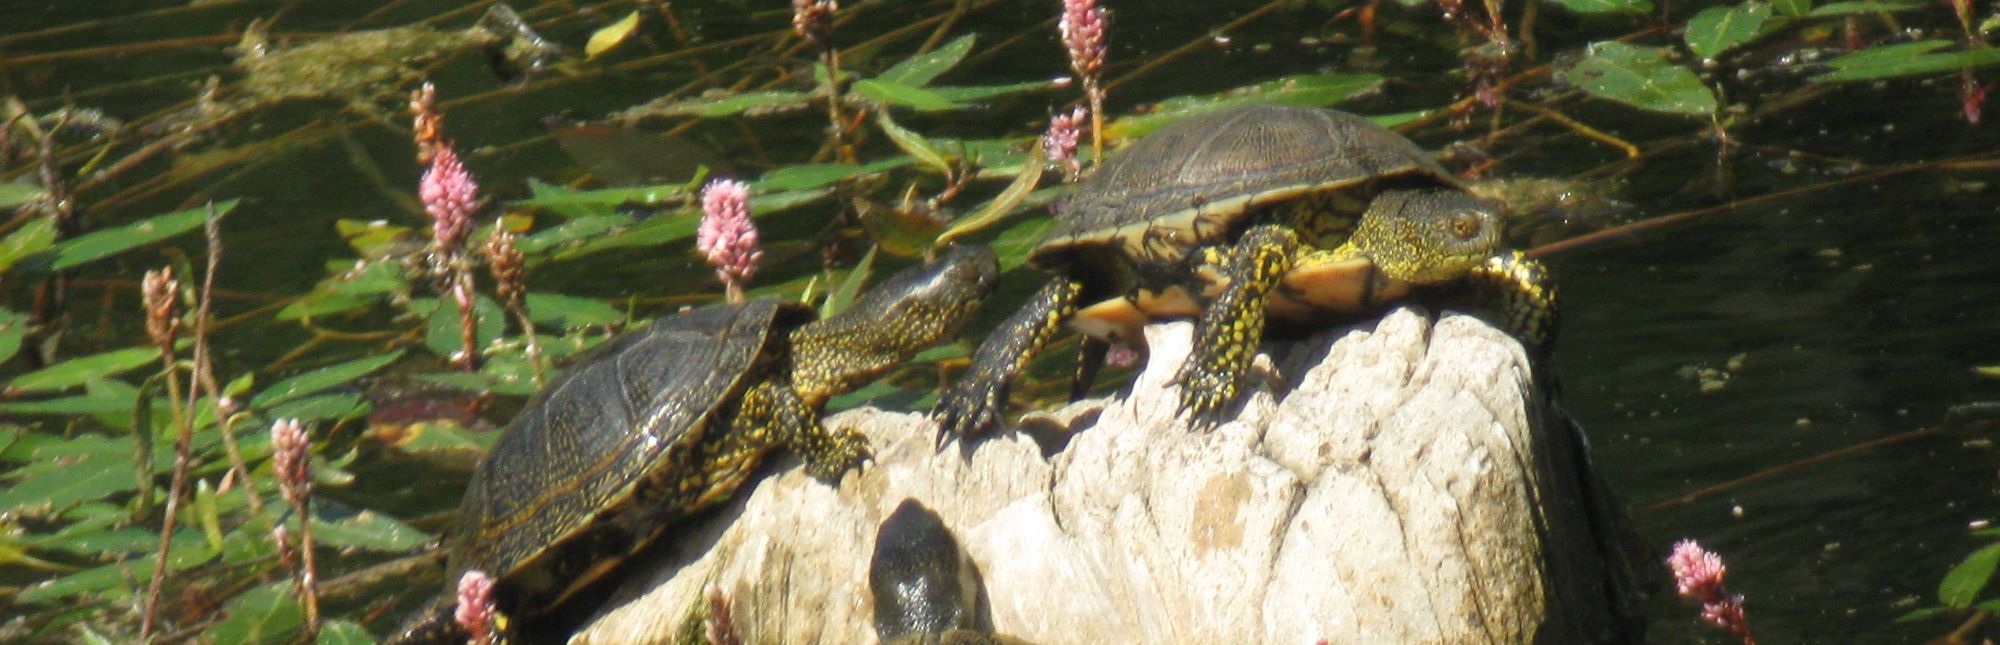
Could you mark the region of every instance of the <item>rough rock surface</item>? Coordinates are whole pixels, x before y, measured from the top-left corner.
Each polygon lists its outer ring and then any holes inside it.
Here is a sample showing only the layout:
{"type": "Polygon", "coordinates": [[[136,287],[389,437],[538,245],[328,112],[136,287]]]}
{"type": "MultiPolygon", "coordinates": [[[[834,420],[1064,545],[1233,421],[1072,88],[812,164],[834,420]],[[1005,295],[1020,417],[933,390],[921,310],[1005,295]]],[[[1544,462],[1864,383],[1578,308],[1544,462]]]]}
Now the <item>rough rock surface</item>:
{"type": "Polygon", "coordinates": [[[1176,389],[1168,383],[1186,354],[1192,325],[1172,322],[1147,329],[1150,361],[1127,392],[1024,418],[1024,422],[1075,434],[1052,459],[1028,436],[1010,431],[967,448],[933,449],[934,426],[921,415],[862,409],[835,416],[828,423],[863,430],[875,444],[875,464],[833,489],[788,466],[708,519],[675,534],[636,570],[575,642],[630,643],[668,640],[713,583],[727,594],[738,636],[745,643],[872,643],[867,568],[876,526],[906,497],[915,497],[944,517],[979,568],[986,592],[981,611],[996,631],[1040,643],[1585,642],[1636,638],[1624,600],[1632,589],[1623,519],[1597,488],[1579,437],[1545,404],[1518,343],[1474,318],[1451,314],[1434,323],[1421,311],[1399,308],[1371,327],[1335,332],[1281,350],[1275,366],[1261,357],[1258,382],[1233,420],[1207,432],[1192,431],[1175,416],[1176,389]]]}

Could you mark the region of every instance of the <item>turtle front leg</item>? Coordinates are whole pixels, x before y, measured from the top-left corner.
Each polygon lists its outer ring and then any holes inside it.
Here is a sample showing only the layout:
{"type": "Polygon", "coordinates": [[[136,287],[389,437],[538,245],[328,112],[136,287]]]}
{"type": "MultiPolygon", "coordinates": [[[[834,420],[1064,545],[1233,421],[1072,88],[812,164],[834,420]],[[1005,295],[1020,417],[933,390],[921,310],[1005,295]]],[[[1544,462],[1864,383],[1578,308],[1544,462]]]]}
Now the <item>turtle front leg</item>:
{"type": "Polygon", "coordinates": [[[1083,284],[1068,277],[1057,277],[1043,287],[1021,308],[1004,321],[976,350],[969,370],[940,397],[931,413],[940,426],[939,446],[951,437],[972,435],[1001,419],[1010,386],[1029,362],[1061,329],[1064,323],[1075,314],[1083,284]]]}
{"type": "Polygon", "coordinates": [[[1294,263],[1302,243],[1292,228],[1279,224],[1262,224],[1248,230],[1233,247],[1210,248],[1204,252],[1204,261],[1219,269],[1227,283],[1197,321],[1192,352],[1174,380],[1182,386],[1180,409],[1199,422],[1211,422],[1239,396],[1240,385],[1259,347],[1265,329],[1267,296],[1294,263]]]}
{"type": "Polygon", "coordinates": [[[1509,251],[1493,257],[1471,271],[1465,280],[1471,285],[1474,300],[1472,307],[1492,317],[1495,322],[1522,342],[1534,357],[1545,357],[1552,348],[1558,327],[1557,289],[1552,275],[1543,264],[1518,251],[1509,251]]]}
{"type": "Polygon", "coordinates": [[[773,446],[782,446],[791,450],[805,463],[808,474],[830,485],[836,485],[844,474],[858,467],[872,456],[866,437],[853,431],[830,431],[822,425],[819,413],[784,380],[774,378],[754,386],[744,394],[732,426],[720,442],[712,462],[718,472],[747,474],[757,461],[756,456],[773,446]]]}

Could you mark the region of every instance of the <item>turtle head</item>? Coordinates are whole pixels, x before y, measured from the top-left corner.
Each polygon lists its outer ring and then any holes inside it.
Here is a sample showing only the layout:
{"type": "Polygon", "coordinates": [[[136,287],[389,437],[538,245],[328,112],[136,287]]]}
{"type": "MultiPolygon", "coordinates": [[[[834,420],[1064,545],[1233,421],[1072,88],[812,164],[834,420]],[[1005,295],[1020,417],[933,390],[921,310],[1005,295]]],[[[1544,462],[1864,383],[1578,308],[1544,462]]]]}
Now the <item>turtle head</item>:
{"type": "Polygon", "coordinates": [[[920,265],[896,273],[861,295],[849,308],[836,315],[801,327],[792,332],[793,387],[810,403],[817,404],[836,394],[850,390],[903,363],[923,349],[951,335],[970,320],[998,283],[999,268],[995,256],[984,247],[949,245],[920,265]]]}
{"type": "Polygon", "coordinates": [[[1372,201],[1359,223],[1349,243],[1362,251],[1390,278],[1417,284],[1437,284],[1464,276],[1498,251],[1502,234],[1501,205],[1453,188],[1384,191],[1372,201]]]}

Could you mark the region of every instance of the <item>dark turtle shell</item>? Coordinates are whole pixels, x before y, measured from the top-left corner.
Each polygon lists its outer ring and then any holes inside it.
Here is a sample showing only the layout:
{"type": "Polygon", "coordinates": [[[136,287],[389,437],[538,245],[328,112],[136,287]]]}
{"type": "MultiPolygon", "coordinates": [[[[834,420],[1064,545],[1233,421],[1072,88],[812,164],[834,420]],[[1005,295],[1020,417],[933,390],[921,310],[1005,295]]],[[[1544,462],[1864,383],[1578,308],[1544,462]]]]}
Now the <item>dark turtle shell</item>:
{"type": "Polygon", "coordinates": [[[703,468],[696,452],[710,430],[710,419],[770,373],[771,366],[785,356],[786,332],[815,318],[812,309],[795,303],[759,299],[738,305],[712,306],[669,317],[608,342],[542,391],[507,427],[472,476],[460,509],[448,570],[452,580],[469,569],[488,573],[517,606],[547,606],[560,602],[651,540],[665,523],[687,513],[686,485],[704,487],[718,477],[703,468]]]}
{"type": "Polygon", "coordinates": [[[1261,206],[1316,193],[1354,195],[1352,199],[1333,201],[1343,207],[1324,211],[1330,217],[1359,217],[1376,187],[1390,181],[1461,187],[1461,183],[1411,141],[1362,117],[1330,110],[1275,105],[1253,105],[1219,110],[1187,118],[1136,141],[1079,185],[1057,216],[1057,223],[1030,257],[1037,266],[1050,269],[1068,266],[1071,255],[1113,250],[1136,262],[1176,262],[1199,246],[1216,241],[1242,228],[1244,217],[1261,206]]]}

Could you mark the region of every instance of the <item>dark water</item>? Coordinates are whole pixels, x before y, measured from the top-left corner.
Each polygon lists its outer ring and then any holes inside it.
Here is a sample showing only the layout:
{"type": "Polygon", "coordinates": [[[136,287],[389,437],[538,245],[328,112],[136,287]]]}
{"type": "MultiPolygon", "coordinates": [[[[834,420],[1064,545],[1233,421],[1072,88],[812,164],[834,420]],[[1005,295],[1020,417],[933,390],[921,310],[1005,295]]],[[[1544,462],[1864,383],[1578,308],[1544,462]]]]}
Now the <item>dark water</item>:
{"type": "MultiPolygon", "coordinates": [[[[1944,634],[1946,623],[1895,624],[1896,615],[1933,603],[1942,572],[1983,542],[1968,536],[1967,523],[1995,517],[1996,459],[1987,437],[1962,430],[1818,464],[1691,502],[1654,508],[1656,502],[1821,453],[1944,423],[1951,406],[2000,398],[2000,382],[1975,375],[1973,366],[2000,363],[2000,233],[1993,172],[1925,171],[1772,201],[1551,257],[1564,289],[1564,334],[1557,359],[1571,410],[1591,432],[1601,465],[1656,541],[1692,537],[1724,555],[1764,643],[1916,641],[1944,634]]],[[[407,199],[418,175],[406,136],[373,120],[405,121],[397,101],[384,101],[381,117],[342,111],[341,101],[318,98],[262,110],[199,149],[235,149],[302,127],[285,144],[228,162],[221,171],[154,193],[131,193],[88,216],[112,222],[213,197],[247,198],[230,222],[223,287],[257,294],[295,294],[353,252],[330,230],[340,218],[420,224],[407,199]]],[[[1618,198],[1632,205],[1626,220],[1699,208],[1847,176],[1854,165],[1887,166],[1991,151],[2000,138],[1960,120],[1956,81],[1848,86],[1731,133],[1741,146],[1724,160],[1732,181],[1716,185],[1717,156],[1700,123],[1583,100],[1563,104],[1576,117],[1643,143],[1677,138],[1694,142],[1629,171],[1618,198]]],[[[1385,113],[1436,107],[1463,91],[1451,32],[1430,13],[1385,6],[1378,50],[1357,51],[1355,24],[1316,4],[1280,12],[1211,42],[1111,94],[1114,112],[1184,93],[1213,92],[1280,75],[1376,66],[1392,79],[1384,94],[1345,104],[1358,112],[1385,113]]],[[[503,89],[471,56],[432,69],[444,97],[476,97],[449,111],[447,124],[491,195],[521,197],[529,176],[558,183],[579,174],[579,164],[544,136],[550,114],[592,119],[651,98],[698,73],[684,66],[503,89]]],[[[66,92],[125,120],[176,106],[210,73],[231,74],[220,44],[29,62],[0,70],[0,94],[17,94],[38,112],[58,106],[66,92]]],[[[233,33],[251,17],[283,15],[276,32],[315,33],[393,25],[441,13],[454,3],[398,3],[358,24],[362,10],[337,3],[234,3],[0,44],[10,56],[233,33]]],[[[536,287],[608,298],[667,295],[710,288],[685,278],[704,274],[683,244],[674,249],[633,251],[539,270],[536,287]]],[[[1112,73],[1203,36],[1256,3],[1216,3],[1198,16],[1166,3],[1118,3],[1112,73]]],[[[754,175],[772,163],[796,162],[820,135],[819,114],[757,120],[758,150],[746,149],[739,129],[707,123],[686,134],[701,161],[754,175]]],[[[1617,153],[1546,125],[1488,150],[1504,159],[1502,176],[1568,176],[1615,160],[1617,153]]],[[[1048,33],[1035,32],[1021,43],[945,77],[964,84],[1049,78],[1066,72],[1059,48],[1048,33]]],[[[998,102],[987,111],[903,120],[925,132],[985,136],[1024,131],[1062,97],[1043,94],[998,102]]],[[[0,38],[158,7],[147,3],[16,3],[0,10],[0,38]]],[[[781,2],[675,4],[696,32],[717,39],[780,26],[781,2]]],[[[224,346],[225,373],[262,366],[304,338],[293,325],[262,323],[224,346]]],[[[982,45],[1033,30],[1055,3],[1007,3],[971,14],[956,31],[982,33],[982,45]]],[[[1639,27],[1571,19],[1544,6],[1542,52],[1562,52],[1639,27]]],[[[137,322],[84,298],[74,341],[80,348],[130,335],[137,322]]],[[[629,6],[592,4],[581,18],[556,21],[543,34],[573,47],[629,6]]],[[[1715,640],[1685,605],[1661,602],[1656,635],[1669,642],[1715,640]]],[[[1416,136],[1432,148],[1481,135],[1483,114],[1462,129],[1429,128],[1416,136]]],[[[84,276],[129,280],[160,256],[142,252],[84,276]]],[[[813,219],[777,222],[772,239],[811,234],[813,219]]],[[[925,3],[883,3],[898,20],[940,9],[925,3]]],[[[1949,25],[1942,6],[1912,24],[1949,25]]],[[[1756,103],[1759,87],[1732,86],[1739,100],[1756,103]]],[[[6,285],[10,303],[25,303],[20,286],[6,285]]]]}

